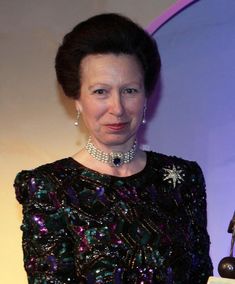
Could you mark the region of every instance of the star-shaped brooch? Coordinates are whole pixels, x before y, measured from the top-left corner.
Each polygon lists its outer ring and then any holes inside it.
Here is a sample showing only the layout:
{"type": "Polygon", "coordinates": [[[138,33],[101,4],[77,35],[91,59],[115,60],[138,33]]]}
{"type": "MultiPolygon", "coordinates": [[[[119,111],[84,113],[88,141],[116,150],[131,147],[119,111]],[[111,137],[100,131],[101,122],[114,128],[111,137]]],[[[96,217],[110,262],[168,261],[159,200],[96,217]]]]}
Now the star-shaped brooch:
{"type": "Polygon", "coordinates": [[[168,180],[169,183],[173,183],[173,187],[174,189],[177,183],[179,184],[183,181],[184,181],[183,177],[185,176],[184,172],[179,166],[175,167],[174,163],[172,166],[172,168],[163,168],[164,172],[165,170],[163,181],[168,180]]]}

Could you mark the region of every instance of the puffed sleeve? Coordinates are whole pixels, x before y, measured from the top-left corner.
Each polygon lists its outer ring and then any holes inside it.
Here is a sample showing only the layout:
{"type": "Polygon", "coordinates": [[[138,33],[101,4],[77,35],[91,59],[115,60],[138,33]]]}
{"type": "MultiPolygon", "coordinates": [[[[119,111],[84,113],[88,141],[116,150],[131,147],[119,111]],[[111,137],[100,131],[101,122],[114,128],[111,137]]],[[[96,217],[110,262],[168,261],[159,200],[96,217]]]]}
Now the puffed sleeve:
{"type": "Polygon", "coordinates": [[[191,240],[193,249],[192,255],[193,259],[190,284],[206,284],[209,276],[213,275],[213,268],[211,260],[209,255],[210,241],[209,236],[207,230],[207,210],[206,189],[204,177],[201,169],[197,163],[193,161],[190,177],[191,181],[191,185],[190,192],[188,195],[187,210],[189,217],[190,215],[192,230],[192,236],[191,240]]]}
{"type": "Polygon", "coordinates": [[[73,241],[66,226],[66,222],[63,207],[57,194],[58,190],[56,182],[50,177],[38,171],[34,170],[32,171],[23,171],[17,175],[14,183],[17,200],[23,205],[23,222],[21,228],[23,232],[23,242],[24,264],[28,279],[28,283],[32,284],[47,283],[59,284],[66,283],[78,283],[76,276],[73,251],[73,241]]]}

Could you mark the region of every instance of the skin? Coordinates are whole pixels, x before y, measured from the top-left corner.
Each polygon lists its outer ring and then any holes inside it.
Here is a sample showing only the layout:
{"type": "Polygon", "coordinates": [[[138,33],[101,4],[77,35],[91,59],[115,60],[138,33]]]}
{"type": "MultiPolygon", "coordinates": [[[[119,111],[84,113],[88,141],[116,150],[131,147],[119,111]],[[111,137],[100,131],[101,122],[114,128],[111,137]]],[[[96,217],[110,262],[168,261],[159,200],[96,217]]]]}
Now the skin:
{"type": "MultiPolygon", "coordinates": [[[[80,111],[93,143],[96,147],[105,152],[118,151],[126,152],[131,148],[135,139],[142,120],[144,106],[146,102],[143,72],[139,62],[133,55],[125,55],[105,54],[103,55],[91,55],[87,56],[82,60],[81,67],[81,88],[79,97],[75,102],[77,110],[80,111]]],[[[131,163],[123,165],[119,168],[114,168],[95,160],[84,149],[78,153],[73,157],[78,161],[88,167],[101,172],[121,176],[129,175],[138,172],[144,167],[146,160],[144,152],[138,150],[136,157],[131,163]]]]}

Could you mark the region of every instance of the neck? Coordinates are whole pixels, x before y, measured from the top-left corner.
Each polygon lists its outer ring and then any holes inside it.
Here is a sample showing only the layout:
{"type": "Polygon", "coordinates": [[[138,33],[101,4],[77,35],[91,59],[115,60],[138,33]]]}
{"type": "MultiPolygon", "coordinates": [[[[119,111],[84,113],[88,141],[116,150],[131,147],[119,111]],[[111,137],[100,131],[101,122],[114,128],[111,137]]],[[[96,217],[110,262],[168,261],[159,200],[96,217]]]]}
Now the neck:
{"type": "Polygon", "coordinates": [[[93,145],[92,141],[90,136],[89,138],[85,148],[90,155],[96,160],[109,165],[112,167],[119,167],[125,164],[127,164],[131,162],[134,158],[136,154],[137,150],[137,141],[135,140],[130,150],[126,152],[114,152],[108,153],[102,151],[93,145]]]}

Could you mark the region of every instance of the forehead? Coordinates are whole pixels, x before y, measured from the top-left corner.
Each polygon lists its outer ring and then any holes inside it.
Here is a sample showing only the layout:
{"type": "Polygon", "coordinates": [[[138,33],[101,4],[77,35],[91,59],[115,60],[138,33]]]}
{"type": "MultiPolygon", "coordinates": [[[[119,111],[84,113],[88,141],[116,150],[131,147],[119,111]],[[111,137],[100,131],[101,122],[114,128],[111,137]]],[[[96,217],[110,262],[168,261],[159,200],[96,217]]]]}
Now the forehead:
{"type": "Polygon", "coordinates": [[[116,75],[123,76],[128,76],[139,77],[141,80],[143,76],[143,71],[140,63],[138,59],[134,55],[122,54],[115,54],[109,53],[111,54],[99,54],[89,55],[83,58],[80,69],[82,79],[87,76],[91,75],[96,76],[118,76],[116,75]]]}

